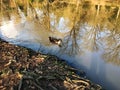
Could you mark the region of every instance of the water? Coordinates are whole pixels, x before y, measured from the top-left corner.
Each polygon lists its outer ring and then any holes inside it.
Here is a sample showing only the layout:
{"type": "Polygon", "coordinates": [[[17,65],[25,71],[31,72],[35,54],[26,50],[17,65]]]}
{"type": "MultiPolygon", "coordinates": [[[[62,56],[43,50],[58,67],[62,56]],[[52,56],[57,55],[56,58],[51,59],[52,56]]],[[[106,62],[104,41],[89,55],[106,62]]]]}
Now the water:
{"type": "Polygon", "coordinates": [[[88,78],[94,82],[99,84],[103,86],[107,90],[120,90],[120,77],[119,79],[120,71],[120,34],[119,36],[120,30],[120,15],[118,15],[118,13],[119,9],[117,7],[113,9],[114,8],[109,8],[109,11],[104,5],[100,10],[95,7],[97,6],[89,6],[89,8],[87,8],[80,6],[75,9],[74,10],[74,6],[67,6],[69,7],[65,7],[54,10],[49,11],[49,17],[44,16],[44,10],[43,10],[36,8],[35,9],[37,13],[38,17],[36,20],[34,17],[35,16],[31,14],[27,16],[20,9],[17,17],[15,13],[11,14],[9,19],[6,17],[1,16],[0,38],[1,38],[13,44],[15,44],[31,48],[36,51],[40,50],[39,51],[46,54],[50,54],[55,55],[67,61],[74,66],[79,69],[83,69],[87,74],[86,74],[88,78]],[[62,39],[62,48],[57,45],[50,43],[49,39],[47,38],[50,36],[62,39]],[[46,20],[50,19],[50,22],[46,21],[46,20]]]}

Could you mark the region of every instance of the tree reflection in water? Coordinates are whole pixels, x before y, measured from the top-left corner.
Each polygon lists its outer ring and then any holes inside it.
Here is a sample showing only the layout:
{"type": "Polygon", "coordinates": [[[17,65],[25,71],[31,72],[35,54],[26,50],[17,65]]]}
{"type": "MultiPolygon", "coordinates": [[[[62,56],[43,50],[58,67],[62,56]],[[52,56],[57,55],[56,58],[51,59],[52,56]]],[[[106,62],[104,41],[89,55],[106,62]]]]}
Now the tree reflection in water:
{"type": "MultiPolygon", "coordinates": [[[[114,6],[107,4],[96,3],[94,4],[90,2],[85,2],[81,0],[83,2],[71,2],[67,2],[67,0],[63,1],[59,0],[53,0],[52,2],[48,2],[48,0],[42,0],[38,1],[30,0],[23,1],[15,0],[17,1],[13,2],[13,6],[12,6],[5,2],[1,2],[1,7],[0,21],[4,19],[1,19],[2,18],[7,19],[4,17],[7,17],[9,21],[13,16],[16,17],[16,22],[20,22],[20,18],[24,16],[26,20],[31,20],[35,24],[37,23],[39,27],[42,26],[45,33],[53,33],[52,36],[54,36],[62,39],[62,47],[60,47],[60,51],[66,53],[70,55],[74,55],[78,53],[84,53],[84,50],[94,52],[100,51],[101,47],[104,51],[103,56],[107,62],[110,62],[115,64],[120,65],[120,14],[120,8],[119,4],[115,6],[114,6]],[[65,18],[63,19],[68,21],[65,25],[64,30],[68,29],[67,34],[65,33],[61,33],[62,30],[57,30],[60,25],[60,22],[61,18],[65,18]],[[55,31],[60,32],[55,35],[54,32],[57,32],[55,31]],[[10,9],[6,9],[6,8],[6,7],[10,9]]],[[[47,34],[47,35],[49,39],[49,34],[47,34]]],[[[0,24],[1,26],[1,21],[0,24]]]]}
{"type": "Polygon", "coordinates": [[[109,37],[104,38],[104,41],[106,42],[106,46],[105,49],[104,47],[105,51],[103,56],[107,62],[111,62],[117,65],[120,65],[120,37],[119,33],[117,34],[116,34],[113,32],[112,32],[107,36],[109,37]]]}

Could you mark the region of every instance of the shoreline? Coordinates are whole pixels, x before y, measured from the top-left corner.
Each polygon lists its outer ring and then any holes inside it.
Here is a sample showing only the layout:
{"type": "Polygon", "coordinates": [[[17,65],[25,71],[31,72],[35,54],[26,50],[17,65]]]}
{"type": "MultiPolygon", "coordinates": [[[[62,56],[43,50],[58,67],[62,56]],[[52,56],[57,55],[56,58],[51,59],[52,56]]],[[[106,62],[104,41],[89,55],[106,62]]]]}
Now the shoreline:
{"type": "MultiPolygon", "coordinates": [[[[34,90],[48,90],[49,87],[49,90],[103,90],[103,89],[100,85],[96,84],[91,81],[76,74],[79,71],[74,68],[70,66],[63,60],[59,60],[56,56],[38,53],[30,49],[25,48],[23,47],[10,44],[9,43],[5,41],[0,39],[0,57],[1,55],[0,64],[0,89],[5,90],[29,90],[27,89],[34,90]]],[[[81,75],[83,72],[81,69],[80,71],[81,75]]]]}

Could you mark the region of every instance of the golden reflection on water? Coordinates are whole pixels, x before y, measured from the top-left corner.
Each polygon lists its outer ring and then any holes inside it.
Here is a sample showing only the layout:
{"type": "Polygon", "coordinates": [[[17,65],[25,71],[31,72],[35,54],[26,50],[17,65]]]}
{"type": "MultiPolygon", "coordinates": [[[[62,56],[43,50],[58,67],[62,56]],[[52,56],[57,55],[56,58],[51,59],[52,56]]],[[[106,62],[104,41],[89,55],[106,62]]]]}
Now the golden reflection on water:
{"type": "Polygon", "coordinates": [[[118,4],[114,5],[110,4],[106,4],[102,2],[97,2],[94,4],[90,2],[79,2],[79,3],[76,1],[71,3],[63,1],[58,2],[60,1],[49,2],[46,0],[41,0],[38,2],[37,0],[33,2],[29,0],[24,0],[22,3],[22,0],[9,0],[13,2],[5,3],[7,2],[1,0],[0,19],[0,25],[2,25],[2,21],[5,21],[14,20],[15,23],[19,23],[21,20],[21,18],[32,21],[39,26],[42,26],[46,32],[56,31],[58,26],[61,19],[62,18],[66,21],[65,26],[62,30],[66,29],[66,26],[69,30],[68,29],[69,34],[63,38],[63,46],[60,51],[66,51],[66,53],[71,54],[75,54],[79,52],[84,52],[83,48],[90,51],[94,52],[99,50],[102,47],[104,51],[103,56],[107,62],[111,62],[115,64],[120,65],[120,16],[120,5],[118,4]],[[81,41],[80,43],[77,41],[81,41]],[[70,45],[67,44],[70,43],[70,45]]]}

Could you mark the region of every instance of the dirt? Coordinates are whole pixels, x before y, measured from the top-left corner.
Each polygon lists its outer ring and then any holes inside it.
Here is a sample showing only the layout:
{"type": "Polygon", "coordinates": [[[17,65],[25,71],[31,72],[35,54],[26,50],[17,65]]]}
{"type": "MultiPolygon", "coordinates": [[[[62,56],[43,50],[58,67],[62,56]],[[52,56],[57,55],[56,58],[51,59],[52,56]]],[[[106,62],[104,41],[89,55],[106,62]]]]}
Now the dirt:
{"type": "Polygon", "coordinates": [[[50,55],[45,55],[26,48],[14,45],[11,44],[0,39],[0,90],[102,90],[102,88],[100,85],[96,84],[91,81],[76,74],[77,73],[83,74],[84,73],[82,70],[78,70],[68,65],[64,60],[60,60],[60,59],[54,56],[50,55]]]}

